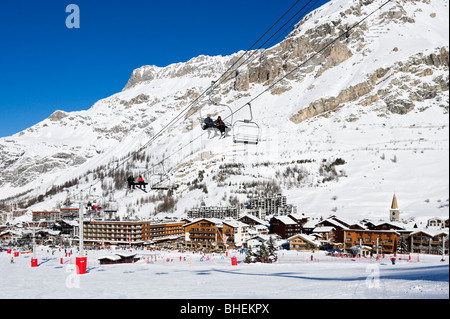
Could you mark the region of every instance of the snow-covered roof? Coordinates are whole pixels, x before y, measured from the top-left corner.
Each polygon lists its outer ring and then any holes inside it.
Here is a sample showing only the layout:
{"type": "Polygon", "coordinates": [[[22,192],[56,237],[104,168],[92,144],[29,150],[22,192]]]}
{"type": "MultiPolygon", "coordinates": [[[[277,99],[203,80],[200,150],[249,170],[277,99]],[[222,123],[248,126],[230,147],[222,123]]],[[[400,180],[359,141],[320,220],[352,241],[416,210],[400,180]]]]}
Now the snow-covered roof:
{"type": "Polygon", "coordinates": [[[335,228],[330,226],[324,226],[322,227],[318,227],[314,228],[313,232],[316,233],[325,232],[329,232],[333,230],[335,230],[335,228]]]}
{"type": "Polygon", "coordinates": [[[114,261],[117,261],[121,259],[121,257],[117,255],[108,255],[106,256],[101,256],[97,258],[97,260],[101,260],[106,259],[114,261]]]}
{"type": "Polygon", "coordinates": [[[435,229],[420,229],[416,231],[415,231],[410,234],[412,236],[419,233],[423,233],[430,236],[431,237],[442,235],[448,236],[449,234],[449,230],[435,229]]]}
{"type": "Polygon", "coordinates": [[[318,246],[320,245],[319,241],[317,241],[315,237],[310,235],[302,234],[296,234],[286,239],[289,241],[295,238],[299,237],[303,239],[316,246],[318,246]]]}
{"type": "Polygon", "coordinates": [[[200,221],[205,220],[209,222],[213,223],[217,225],[222,225],[223,221],[222,219],[216,218],[199,218],[195,219],[191,222],[184,225],[182,226],[185,227],[194,224],[200,221]]]}
{"type": "Polygon", "coordinates": [[[315,228],[317,223],[317,222],[312,220],[308,220],[303,226],[303,228],[315,228]]]}
{"type": "Polygon", "coordinates": [[[253,215],[249,214],[246,214],[242,215],[239,219],[239,220],[245,217],[247,217],[251,219],[260,224],[264,225],[268,224],[267,222],[253,215]]]}
{"type": "Polygon", "coordinates": [[[97,258],[97,260],[110,259],[108,260],[116,261],[120,260],[122,258],[130,258],[135,256],[136,254],[137,253],[127,252],[114,252],[113,254],[109,255],[102,256],[97,258]]]}
{"type": "Polygon", "coordinates": [[[243,227],[249,227],[249,225],[244,223],[231,218],[228,218],[222,221],[223,224],[226,224],[232,227],[237,228],[240,226],[243,227]]]}
{"type": "Polygon", "coordinates": [[[137,254],[136,253],[128,252],[115,252],[114,254],[120,257],[125,258],[133,257],[137,254]]]}
{"type": "Polygon", "coordinates": [[[373,224],[375,227],[383,225],[389,225],[400,228],[400,229],[404,229],[404,224],[399,222],[383,221],[378,223],[373,223],[373,224]]]}
{"type": "MultiPolygon", "coordinates": [[[[330,218],[325,220],[326,221],[337,227],[344,228],[346,228],[346,226],[339,222],[334,219],[330,218]]],[[[322,221],[321,223],[323,223],[322,221]]]]}
{"type": "Polygon", "coordinates": [[[310,217],[300,213],[295,213],[297,214],[291,214],[289,215],[299,220],[307,218],[308,218],[310,217]]]}
{"type": "Polygon", "coordinates": [[[274,218],[282,222],[283,224],[288,225],[295,225],[298,223],[291,218],[287,216],[275,216],[272,218],[274,218]]]}

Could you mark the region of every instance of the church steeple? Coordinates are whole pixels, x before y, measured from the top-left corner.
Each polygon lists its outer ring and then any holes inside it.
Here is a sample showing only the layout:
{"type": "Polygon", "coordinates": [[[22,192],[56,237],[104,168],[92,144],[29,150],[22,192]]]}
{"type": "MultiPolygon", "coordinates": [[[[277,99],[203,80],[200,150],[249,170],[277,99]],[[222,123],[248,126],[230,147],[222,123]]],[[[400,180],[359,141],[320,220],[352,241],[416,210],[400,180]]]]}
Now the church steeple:
{"type": "Polygon", "coordinates": [[[398,210],[398,207],[396,195],[394,193],[394,195],[391,207],[392,210],[398,210]]]}
{"type": "Polygon", "coordinates": [[[391,206],[390,213],[390,220],[391,222],[395,221],[399,221],[400,219],[400,213],[398,207],[397,199],[395,193],[394,195],[391,206]]]}

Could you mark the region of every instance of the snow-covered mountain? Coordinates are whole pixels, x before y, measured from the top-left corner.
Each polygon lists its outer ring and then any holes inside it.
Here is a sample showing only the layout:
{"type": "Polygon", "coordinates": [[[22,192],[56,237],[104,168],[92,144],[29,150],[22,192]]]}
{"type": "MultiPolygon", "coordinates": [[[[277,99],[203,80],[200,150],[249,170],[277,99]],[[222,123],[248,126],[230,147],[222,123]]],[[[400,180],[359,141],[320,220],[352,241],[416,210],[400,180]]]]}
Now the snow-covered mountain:
{"type": "MultiPolygon", "coordinates": [[[[444,216],[449,215],[449,25],[448,0],[399,0],[390,2],[376,11],[385,1],[365,0],[333,0],[306,16],[283,41],[269,49],[253,52],[249,61],[237,69],[231,68],[212,96],[215,102],[228,105],[233,111],[233,121],[248,119],[250,114],[247,102],[252,101],[253,120],[262,128],[262,141],[257,145],[235,144],[231,136],[222,140],[201,130],[199,106],[209,101],[206,94],[193,103],[208,87],[231,67],[245,52],[239,52],[229,56],[201,56],[165,67],[144,66],[134,71],[123,91],[99,101],[88,110],[68,113],[58,110],[47,119],[22,132],[0,140],[0,201],[21,203],[29,209],[51,209],[66,199],[67,192],[89,194],[118,202],[121,215],[146,218],[163,209],[161,193],[126,190],[126,174],[142,174],[147,180],[164,171],[172,184],[177,186],[172,195],[176,205],[168,214],[182,217],[186,210],[201,205],[227,205],[231,202],[246,202],[248,193],[281,191],[300,212],[316,217],[334,214],[350,218],[387,218],[392,198],[396,193],[402,218],[444,216]],[[333,44],[329,44],[348,30],[347,34],[333,44]]],[[[231,115],[228,107],[209,105],[200,110],[203,117],[208,111],[214,117],[231,115]]]]}

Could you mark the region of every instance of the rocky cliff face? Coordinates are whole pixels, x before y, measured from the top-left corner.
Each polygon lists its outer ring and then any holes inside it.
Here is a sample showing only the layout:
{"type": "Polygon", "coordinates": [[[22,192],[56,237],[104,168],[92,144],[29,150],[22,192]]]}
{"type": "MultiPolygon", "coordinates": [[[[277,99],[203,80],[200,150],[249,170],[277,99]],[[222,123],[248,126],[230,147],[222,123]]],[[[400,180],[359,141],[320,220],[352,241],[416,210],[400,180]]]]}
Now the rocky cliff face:
{"type": "MultiPolygon", "coordinates": [[[[252,84],[268,85],[296,68],[309,58],[315,56],[291,76],[287,80],[301,81],[307,76],[321,77],[328,70],[332,69],[356,55],[366,57],[374,54],[371,44],[382,39],[394,25],[414,25],[419,14],[424,12],[421,8],[412,9],[408,7],[430,4],[430,0],[406,0],[393,2],[389,9],[377,12],[374,18],[367,21],[346,33],[357,22],[381,4],[371,0],[361,0],[329,18],[318,17],[319,13],[311,13],[301,21],[284,41],[270,49],[258,51],[246,66],[227,75],[227,81],[221,86],[236,91],[245,92],[249,90],[252,84]],[[333,40],[343,34],[342,39],[319,54],[314,56],[333,40]],[[314,26],[310,29],[311,20],[314,26]]],[[[364,106],[380,101],[384,102],[387,111],[398,114],[406,114],[414,108],[414,102],[437,98],[442,101],[442,107],[447,108],[442,92],[448,91],[448,76],[441,74],[448,71],[448,46],[434,48],[433,52],[417,52],[407,57],[399,55],[399,60],[391,59],[391,65],[385,65],[374,70],[359,83],[355,83],[343,88],[336,96],[320,98],[311,102],[291,117],[291,121],[297,124],[307,119],[333,110],[346,103],[358,101],[364,106]]],[[[190,74],[207,77],[224,72],[236,59],[237,55],[223,58],[220,62],[212,62],[214,58],[204,56],[193,59],[185,64],[177,64],[164,69],[146,66],[134,71],[132,76],[125,89],[132,87],[136,84],[162,77],[180,77],[190,74]],[[212,65],[216,66],[214,70],[210,70],[212,65]]],[[[281,94],[293,88],[288,82],[272,90],[272,94],[281,94]]],[[[433,12],[427,17],[432,21],[438,13],[433,12]]],[[[400,51],[396,45],[390,49],[394,53],[400,51]]],[[[415,29],[406,27],[406,32],[415,32],[415,29]]]]}
{"type": "Polygon", "coordinates": [[[396,62],[391,66],[377,69],[376,71],[366,76],[365,81],[349,87],[341,91],[337,97],[321,98],[313,102],[307,107],[301,110],[296,114],[291,117],[291,121],[298,124],[312,117],[327,112],[332,111],[346,103],[358,101],[361,105],[366,106],[376,102],[383,101],[386,107],[386,111],[397,114],[406,114],[414,109],[415,103],[437,98],[442,108],[448,110],[448,104],[446,100],[446,93],[449,89],[449,76],[442,75],[442,71],[448,73],[449,59],[449,54],[447,48],[443,47],[435,53],[425,55],[422,53],[416,55],[403,62],[396,62]],[[437,75],[433,76],[436,71],[441,71],[437,75]],[[423,80],[428,77],[427,81],[423,80]]]}

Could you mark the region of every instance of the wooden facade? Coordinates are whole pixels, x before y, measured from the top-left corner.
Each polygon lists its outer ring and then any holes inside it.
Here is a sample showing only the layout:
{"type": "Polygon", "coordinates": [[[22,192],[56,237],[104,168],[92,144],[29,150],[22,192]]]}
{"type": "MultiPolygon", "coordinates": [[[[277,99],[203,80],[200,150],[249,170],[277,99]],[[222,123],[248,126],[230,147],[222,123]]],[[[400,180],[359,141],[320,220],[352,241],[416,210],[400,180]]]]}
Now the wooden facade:
{"type": "Polygon", "coordinates": [[[287,239],[290,245],[290,250],[303,250],[301,251],[307,250],[305,251],[315,250],[319,248],[319,242],[315,240],[312,236],[304,234],[297,234],[287,239]]]}
{"type": "Polygon", "coordinates": [[[192,248],[209,248],[207,249],[218,248],[217,244],[223,242],[219,235],[217,224],[221,223],[221,220],[212,218],[205,218],[184,225],[185,241],[185,246],[192,248]]]}
{"type": "Polygon", "coordinates": [[[248,214],[241,216],[238,220],[242,222],[251,226],[258,225],[262,225],[264,226],[268,224],[267,222],[255,216],[248,214]]]}
{"type": "Polygon", "coordinates": [[[297,222],[297,221],[288,216],[273,216],[270,221],[270,232],[279,235],[282,239],[286,239],[294,235],[298,234],[302,232],[302,224],[297,222]]]}
{"type": "Polygon", "coordinates": [[[447,255],[449,251],[449,244],[447,240],[443,245],[443,241],[448,234],[447,232],[441,231],[425,230],[421,230],[410,234],[409,238],[410,242],[411,252],[416,253],[421,253],[430,254],[441,255],[442,253],[443,246],[447,255]]]}
{"type": "MultiPolygon", "coordinates": [[[[328,239],[330,243],[340,244],[344,242],[344,229],[358,229],[362,230],[364,229],[361,225],[355,224],[351,224],[333,215],[328,218],[327,219],[316,224],[317,227],[331,227],[335,230],[328,234],[324,234],[324,239],[328,239]]],[[[316,229],[313,230],[317,233],[316,229]]]]}
{"type": "Polygon", "coordinates": [[[398,243],[399,239],[399,233],[393,230],[366,230],[344,229],[344,236],[345,237],[344,244],[344,248],[346,251],[350,251],[350,248],[355,246],[362,245],[366,246],[371,247],[375,254],[377,250],[377,238],[378,240],[378,253],[391,254],[397,252],[398,243]]]}
{"type": "Polygon", "coordinates": [[[185,222],[166,222],[168,223],[164,223],[150,224],[149,229],[150,234],[149,237],[151,241],[160,240],[169,237],[184,236],[184,230],[183,226],[187,223],[185,222]]]}
{"type": "Polygon", "coordinates": [[[185,241],[186,247],[193,248],[198,248],[217,249],[221,250],[227,248],[235,248],[238,241],[238,246],[242,245],[242,239],[248,229],[248,225],[232,220],[224,220],[213,218],[203,218],[184,225],[185,241]],[[242,237],[237,238],[238,235],[242,237]]]}

